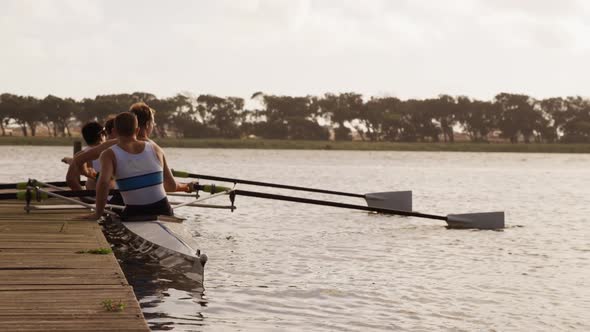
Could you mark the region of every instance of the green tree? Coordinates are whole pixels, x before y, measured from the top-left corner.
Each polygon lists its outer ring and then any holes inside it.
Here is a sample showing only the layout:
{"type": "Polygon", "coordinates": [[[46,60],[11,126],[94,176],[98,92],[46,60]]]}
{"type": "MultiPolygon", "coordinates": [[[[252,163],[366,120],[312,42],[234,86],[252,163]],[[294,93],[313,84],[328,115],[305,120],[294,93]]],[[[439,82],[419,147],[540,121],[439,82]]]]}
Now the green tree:
{"type": "Polygon", "coordinates": [[[357,125],[357,130],[362,132],[362,136],[366,136],[372,141],[376,141],[384,139],[392,141],[397,140],[400,134],[402,123],[402,102],[397,98],[393,97],[375,98],[373,97],[365,103],[358,116],[365,130],[359,129],[362,127],[357,125]]]}
{"type": "Polygon", "coordinates": [[[12,114],[14,114],[16,109],[18,106],[18,96],[12,94],[6,93],[0,94],[0,128],[2,132],[2,136],[6,136],[5,127],[9,124],[12,114]]]}
{"type": "Polygon", "coordinates": [[[79,113],[78,111],[76,116],[80,122],[85,123],[91,121],[95,121],[104,122],[109,116],[117,114],[121,112],[128,111],[131,104],[139,100],[140,93],[135,93],[139,95],[122,94],[104,95],[99,95],[92,99],[87,98],[82,100],[82,108],[79,113]]]}
{"type": "Polygon", "coordinates": [[[550,117],[550,121],[549,128],[552,133],[547,135],[550,141],[552,142],[558,139],[560,135],[563,130],[563,126],[566,122],[566,113],[567,109],[565,99],[557,97],[559,98],[550,98],[544,99],[539,102],[540,107],[542,112],[550,117]]]}
{"type": "Polygon", "coordinates": [[[471,100],[467,97],[461,96],[457,98],[457,104],[456,113],[458,121],[465,130],[472,141],[477,142],[484,142],[488,140],[488,135],[496,128],[497,116],[499,113],[497,105],[487,101],[471,100]]]}
{"type": "MultiPolygon", "coordinates": [[[[193,104],[188,96],[182,94],[178,94],[172,97],[163,99],[152,99],[149,104],[151,108],[155,109],[155,114],[154,114],[156,125],[155,133],[157,137],[167,137],[167,127],[176,125],[175,123],[181,124],[181,118],[185,120],[196,121],[190,117],[194,110],[193,104]],[[185,114],[188,118],[183,118],[185,114]],[[175,120],[176,116],[181,116],[178,118],[175,120]]],[[[179,130],[184,133],[185,130],[179,130]]]]}
{"type": "Polygon", "coordinates": [[[258,126],[259,130],[259,136],[267,138],[279,138],[284,139],[288,138],[297,139],[321,139],[322,136],[326,140],[329,136],[329,132],[317,123],[316,118],[319,114],[319,105],[316,99],[310,96],[300,97],[282,96],[266,95],[262,94],[262,99],[265,106],[264,114],[267,124],[258,126]]]}
{"type": "Polygon", "coordinates": [[[27,128],[29,128],[32,136],[36,136],[36,130],[39,123],[44,121],[44,116],[39,107],[39,100],[31,96],[17,96],[14,100],[14,107],[10,109],[10,116],[21,128],[24,136],[28,136],[28,132],[27,128]]]}
{"type": "Polygon", "coordinates": [[[440,127],[444,142],[454,142],[454,132],[453,128],[457,122],[457,104],[455,99],[451,96],[442,94],[436,99],[430,99],[425,102],[431,110],[436,121],[440,127]]]}
{"type": "Polygon", "coordinates": [[[71,119],[80,109],[80,105],[74,100],[70,98],[64,99],[52,95],[48,95],[47,97],[40,101],[39,107],[41,112],[45,115],[45,119],[53,124],[53,136],[60,134],[63,136],[67,135],[71,138],[71,132],[69,128],[71,119]]]}
{"type": "Polygon", "coordinates": [[[529,143],[531,136],[533,136],[535,128],[535,123],[539,121],[541,114],[534,109],[534,101],[530,96],[519,94],[515,94],[501,93],[495,96],[494,101],[499,107],[500,111],[498,125],[503,137],[510,139],[510,143],[517,143],[519,134],[523,137],[525,143],[529,143]]]}
{"type": "Polygon", "coordinates": [[[403,102],[403,113],[401,121],[402,126],[400,132],[400,139],[404,141],[414,142],[417,141],[433,141],[438,142],[441,131],[434,122],[434,118],[432,106],[428,104],[432,102],[421,100],[411,99],[403,102]]]}
{"type": "Polygon", "coordinates": [[[580,97],[568,97],[566,100],[566,111],[563,113],[567,114],[564,121],[562,142],[569,143],[586,143],[590,142],[590,101],[583,99],[580,97]]]}
{"type": "Polygon", "coordinates": [[[361,111],[364,106],[362,95],[360,94],[350,92],[350,93],[335,94],[327,93],[320,97],[317,101],[319,108],[319,115],[331,124],[335,132],[335,140],[351,140],[352,138],[350,129],[345,125],[350,123],[361,111]]]}
{"type": "Polygon", "coordinates": [[[211,95],[200,95],[197,99],[197,110],[205,125],[215,128],[221,137],[230,138],[238,138],[240,134],[239,126],[241,122],[244,105],[244,101],[242,98],[232,97],[224,98],[211,95]]]}

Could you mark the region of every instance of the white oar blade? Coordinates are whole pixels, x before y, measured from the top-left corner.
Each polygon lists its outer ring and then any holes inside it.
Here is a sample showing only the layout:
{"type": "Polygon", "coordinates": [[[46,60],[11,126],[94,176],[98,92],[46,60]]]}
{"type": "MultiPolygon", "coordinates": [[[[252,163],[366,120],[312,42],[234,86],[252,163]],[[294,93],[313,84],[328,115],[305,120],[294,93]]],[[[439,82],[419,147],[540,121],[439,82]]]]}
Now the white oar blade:
{"type": "Polygon", "coordinates": [[[505,226],[505,218],[503,210],[502,212],[489,212],[479,213],[457,214],[448,215],[447,220],[448,228],[463,229],[503,229],[505,226]]]}
{"type": "Polygon", "coordinates": [[[365,199],[369,207],[388,209],[398,210],[412,212],[412,191],[396,191],[394,192],[385,192],[371,193],[365,194],[365,199]]]}

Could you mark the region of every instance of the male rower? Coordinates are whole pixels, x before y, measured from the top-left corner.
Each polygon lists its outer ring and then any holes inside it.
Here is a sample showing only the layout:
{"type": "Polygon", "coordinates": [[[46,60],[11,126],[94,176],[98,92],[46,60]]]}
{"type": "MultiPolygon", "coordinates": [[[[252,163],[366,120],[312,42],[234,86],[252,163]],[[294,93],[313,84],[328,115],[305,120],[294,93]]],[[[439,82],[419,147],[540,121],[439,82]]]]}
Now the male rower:
{"type": "MultiPolygon", "coordinates": [[[[117,136],[114,130],[114,122],[115,116],[110,116],[106,122],[105,121],[104,133],[106,136],[106,140],[104,138],[100,144],[91,147],[95,147],[100,145],[108,140],[113,140],[113,142],[117,142],[116,141],[117,136]]],[[[92,160],[92,165],[98,165],[98,167],[81,167],[81,173],[94,182],[98,176],[100,172],[100,163],[98,159],[99,155],[98,154],[97,158],[92,160]]],[[[90,188],[87,185],[87,189],[94,189],[96,187],[90,188]]],[[[88,148],[82,150],[82,152],[90,149],[88,148]]]]}
{"type": "Polygon", "coordinates": [[[125,208],[122,213],[122,218],[143,215],[174,215],[166,195],[166,191],[176,191],[178,186],[167,164],[163,150],[155,144],[147,140],[138,140],[138,117],[130,112],[119,113],[115,119],[115,130],[118,136],[117,143],[100,154],[101,173],[97,183],[96,204],[95,213],[85,217],[89,219],[97,219],[101,217],[104,211],[108,193],[110,178],[114,177],[125,204],[125,208]]]}
{"type": "MultiPolygon", "coordinates": [[[[86,123],[81,130],[82,136],[87,146],[82,150],[84,151],[102,144],[105,140],[106,133],[105,132],[105,128],[96,121],[86,123]]],[[[86,172],[84,173],[93,173],[100,172],[100,164],[97,158],[83,164],[83,166],[86,172]]],[[[86,182],[86,189],[95,189],[95,181],[93,177],[88,177],[88,180],[86,182]]],[[[62,162],[72,165],[73,158],[69,157],[63,157],[62,162]]]]}

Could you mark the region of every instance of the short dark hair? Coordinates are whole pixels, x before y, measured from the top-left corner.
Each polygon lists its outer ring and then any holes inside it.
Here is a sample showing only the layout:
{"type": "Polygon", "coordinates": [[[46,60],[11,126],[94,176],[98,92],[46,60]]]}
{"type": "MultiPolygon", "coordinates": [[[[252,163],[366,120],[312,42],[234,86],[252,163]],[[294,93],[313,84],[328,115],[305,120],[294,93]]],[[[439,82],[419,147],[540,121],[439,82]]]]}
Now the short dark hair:
{"type": "Polygon", "coordinates": [[[117,115],[114,121],[114,126],[119,136],[127,136],[125,137],[133,136],[138,126],[138,122],[136,116],[129,112],[124,112],[117,115]]]}
{"type": "Polygon", "coordinates": [[[146,103],[142,102],[137,102],[130,106],[129,112],[134,113],[137,118],[139,128],[145,128],[148,122],[153,121],[154,117],[153,114],[153,110],[146,103]]]}
{"type": "Polygon", "coordinates": [[[114,127],[115,116],[110,116],[106,122],[105,123],[105,130],[107,134],[107,135],[111,135],[112,131],[114,127]]]}
{"type": "Polygon", "coordinates": [[[104,130],[103,126],[98,123],[99,122],[94,121],[86,123],[81,130],[83,138],[87,145],[93,145],[98,144],[100,140],[101,134],[104,130]]]}

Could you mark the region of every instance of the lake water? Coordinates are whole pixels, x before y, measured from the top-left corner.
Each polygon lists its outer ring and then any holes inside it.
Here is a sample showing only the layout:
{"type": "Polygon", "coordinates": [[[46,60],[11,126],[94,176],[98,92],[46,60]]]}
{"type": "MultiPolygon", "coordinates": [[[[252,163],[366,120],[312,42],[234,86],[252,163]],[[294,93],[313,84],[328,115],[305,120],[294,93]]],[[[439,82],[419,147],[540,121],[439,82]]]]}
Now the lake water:
{"type": "MultiPolygon", "coordinates": [[[[334,208],[237,197],[237,211],[190,208],[178,209],[176,213],[187,218],[185,223],[209,258],[206,269],[204,294],[190,292],[186,286],[169,275],[143,273],[139,265],[129,274],[149,323],[154,330],[197,331],[426,331],[441,330],[464,331],[551,331],[590,330],[590,155],[544,154],[314,151],[173,149],[165,149],[169,163],[174,168],[200,173],[361,193],[397,190],[413,190],[415,211],[442,215],[467,212],[506,211],[507,228],[502,231],[447,230],[443,221],[380,215],[334,208]]],[[[72,150],[66,147],[5,147],[0,147],[0,182],[12,182],[32,177],[48,180],[62,180],[67,168],[58,161],[72,150]]],[[[359,199],[317,195],[308,197],[363,204],[359,199]]],[[[299,195],[295,192],[255,188],[259,191],[299,195]]],[[[227,198],[218,198],[218,204],[228,204],[227,198]]]]}

